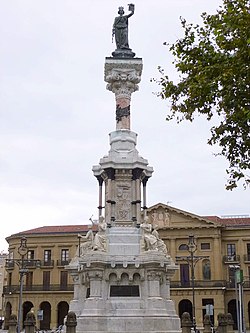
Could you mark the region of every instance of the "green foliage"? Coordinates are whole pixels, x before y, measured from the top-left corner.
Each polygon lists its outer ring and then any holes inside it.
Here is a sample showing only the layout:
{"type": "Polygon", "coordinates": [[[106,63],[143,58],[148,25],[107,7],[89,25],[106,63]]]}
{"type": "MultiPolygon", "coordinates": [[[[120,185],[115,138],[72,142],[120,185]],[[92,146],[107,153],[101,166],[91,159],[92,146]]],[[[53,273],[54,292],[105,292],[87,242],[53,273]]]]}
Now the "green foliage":
{"type": "Polygon", "coordinates": [[[196,115],[204,114],[208,120],[219,118],[219,123],[211,128],[211,136],[207,142],[211,145],[217,145],[221,148],[219,155],[223,155],[229,162],[229,166],[226,171],[228,175],[226,188],[231,190],[236,187],[240,179],[244,181],[244,187],[250,184],[249,172],[250,166],[250,102],[249,98],[250,74],[250,15],[249,0],[223,0],[223,4],[214,15],[202,14],[203,25],[187,24],[186,20],[181,17],[181,24],[184,31],[184,36],[169,47],[175,59],[174,63],[179,75],[179,83],[173,83],[160,66],[159,69],[161,76],[159,80],[154,80],[162,87],[159,95],[163,99],[170,99],[171,107],[166,120],[175,119],[179,122],[186,119],[192,121],[196,115]]]}

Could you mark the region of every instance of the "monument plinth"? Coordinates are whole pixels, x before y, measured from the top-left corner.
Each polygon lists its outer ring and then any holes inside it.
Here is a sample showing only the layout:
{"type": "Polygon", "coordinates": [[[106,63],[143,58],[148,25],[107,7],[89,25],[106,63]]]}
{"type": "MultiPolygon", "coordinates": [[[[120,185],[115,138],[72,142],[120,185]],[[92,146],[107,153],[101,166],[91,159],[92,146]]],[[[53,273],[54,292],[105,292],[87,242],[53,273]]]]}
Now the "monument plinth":
{"type": "MultiPolygon", "coordinates": [[[[130,103],[132,93],[138,90],[138,85],[141,79],[142,67],[142,59],[121,57],[115,51],[115,56],[106,58],[104,79],[107,83],[107,89],[115,94],[116,106],[116,130],[110,133],[110,150],[93,168],[93,172],[98,181],[99,187],[99,219],[97,233],[90,229],[80,245],[75,257],[67,267],[73,278],[74,284],[74,298],[70,304],[70,311],[76,312],[77,322],[76,333],[98,333],[103,332],[123,333],[127,332],[134,333],[180,333],[180,321],[175,311],[174,305],[170,297],[170,280],[177,268],[167,251],[165,243],[160,239],[157,228],[153,229],[147,217],[146,192],[146,185],[153,172],[146,159],[140,156],[136,148],[137,134],[130,130],[130,103]]],[[[114,28],[118,50],[128,50],[127,31],[128,17],[134,13],[134,6],[130,5],[131,14],[124,16],[123,8],[119,8],[120,17],[115,19],[114,28]],[[124,29],[123,33],[118,29],[124,29]]]]}

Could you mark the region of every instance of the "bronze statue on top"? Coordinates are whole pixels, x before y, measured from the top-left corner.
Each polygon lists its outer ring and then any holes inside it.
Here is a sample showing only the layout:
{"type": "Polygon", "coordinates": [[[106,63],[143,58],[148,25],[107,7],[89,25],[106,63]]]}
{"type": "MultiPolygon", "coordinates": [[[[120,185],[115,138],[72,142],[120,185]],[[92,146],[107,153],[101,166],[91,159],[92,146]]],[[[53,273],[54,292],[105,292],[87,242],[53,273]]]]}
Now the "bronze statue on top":
{"type": "Polygon", "coordinates": [[[112,31],[112,42],[113,40],[114,35],[117,49],[112,53],[113,57],[120,58],[131,58],[135,56],[135,53],[129,48],[128,37],[128,18],[132,16],[134,13],[134,8],[135,8],[134,4],[129,4],[129,9],[130,13],[128,15],[124,15],[124,8],[120,6],[118,12],[119,16],[115,18],[112,31]]]}

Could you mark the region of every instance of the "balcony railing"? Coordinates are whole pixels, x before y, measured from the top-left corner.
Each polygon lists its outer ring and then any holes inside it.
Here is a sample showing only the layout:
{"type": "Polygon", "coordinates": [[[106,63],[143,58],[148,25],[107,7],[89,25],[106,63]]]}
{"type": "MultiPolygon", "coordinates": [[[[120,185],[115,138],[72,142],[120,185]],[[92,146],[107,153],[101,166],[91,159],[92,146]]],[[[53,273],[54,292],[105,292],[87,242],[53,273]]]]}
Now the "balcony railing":
{"type": "Polygon", "coordinates": [[[223,258],[223,263],[228,264],[236,263],[240,263],[240,255],[224,255],[223,258]]]}
{"type": "Polygon", "coordinates": [[[244,257],[244,262],[248,262],[249,264],[250,260],[250,254],[244,254],[243,259],[244,257]]]}
{"type": "Polygon", "coordinates": [[[40,264],[41,268],[44,267],[54,267],[54,260],[40,260],[40,264]]]}
{"type": "MultiPolygon", "coordinates": [[[[50,285],[35,285],[23,286],[23,292],[46,292],[65,291],[73,291],[74,289],[74,285],[64,285],[56,284],[52,284],[50,285]]],[[[3,294],[10,294],[19,293],[20,291],[20,286],[18,285],[12,285],[10,286],[4,286],[3,289],[3,294]]]]}
{"type": "Polygon", "coordinates": [[[71,259],[67,259],[69,260],[57,260],[57,266],[63,266],[61,267],[68,265],[71,259]]]}
{"type": "Polygon", "coordinates": [[[20,267],[23,264],[23,267],[28,268],[35,268],[39,265],[40,267],[40,260],[32,259],[27,259],[23,260],[23,263],[22,263],[21,259],[6,259],[5,264],[5,266],[6,270],[10,270],[14,269],[15,265],[15,263],[19,265],[20,267]]]}
{"type": "MultiPolygon", "coordinates": [[[[197,288],[208,288],[225,287],[226,285],[226,281],[222,280],[195,280],[194,283],[194,287],[197,288]]],[[[185,281],[187,282],[179,281],[171,281],[170,283],[170,287],[173,288],[181,288],[179,289],[186,288],[192,288],[192,281],[185,281]]]]}

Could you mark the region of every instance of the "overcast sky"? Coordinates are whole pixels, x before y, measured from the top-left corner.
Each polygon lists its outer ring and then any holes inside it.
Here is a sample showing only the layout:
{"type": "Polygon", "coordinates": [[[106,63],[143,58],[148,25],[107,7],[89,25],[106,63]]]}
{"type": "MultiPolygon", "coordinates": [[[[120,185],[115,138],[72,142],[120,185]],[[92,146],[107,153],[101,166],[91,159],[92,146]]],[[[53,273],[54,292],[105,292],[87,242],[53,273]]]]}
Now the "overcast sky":
{"type": "MultiPolygon", "coordinates": [[[[46,225],[75,224],[87,224],[90,216],[97,217],[98,195],[98,184],[91,170],[109,150],[109,133],[115,129],[115,95],[107,90],[104,80],[104,67],[105,57],[109,57],[116,47],[111,38],[112,25],[119,6],[123,6],[128,14],[128,0],[2,0],[0,15],[0,214],[1,225],[0,251],[8,248],[5,238],[14,233],[46,225]]],[[[172,58],[164,42],[173,42],[182,36],[179,16],[185,17],[189,22],[200,23],[201,12],[215,13],[222,1],[216,0],[135,0],[135,14],[129,20],[129,44],[138,57],[143,58],[143,72],[139,91],[132,94],[131,109],[131,129],[139,134],[137,148],[141,156],[147,159],[155,171],[148,183],[148,206],[161,202],[198,215],[236,215],[249,214],[249,190],[245,191],[242,186],[232,192],[225,189],[227,163],[223,158],[214,156],[217,150],[208,146],[209,126],[205,119],[200,118],[191,124],[180,124],[165,122],[169,103],[158,98],[155,94],[160,88],[149,79],[159,77],[157,67],[161,64],[174,80],[177,76],[172,65],[172,58]]]]}

